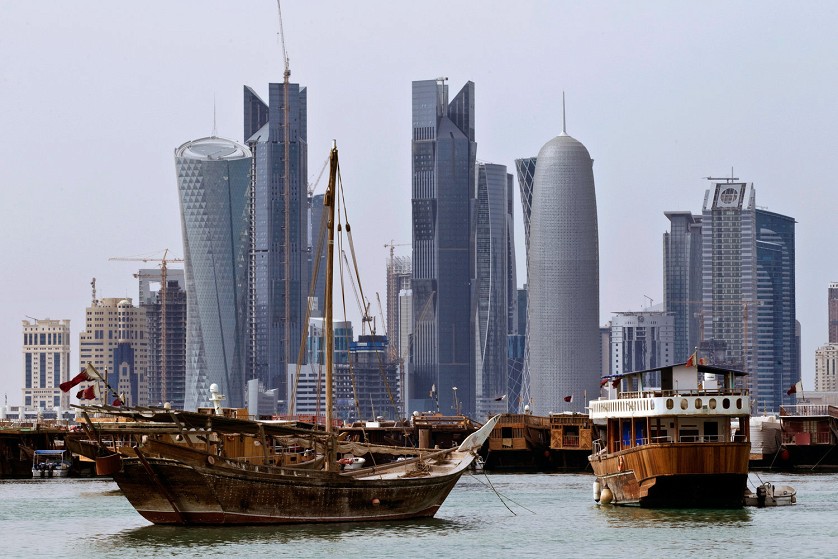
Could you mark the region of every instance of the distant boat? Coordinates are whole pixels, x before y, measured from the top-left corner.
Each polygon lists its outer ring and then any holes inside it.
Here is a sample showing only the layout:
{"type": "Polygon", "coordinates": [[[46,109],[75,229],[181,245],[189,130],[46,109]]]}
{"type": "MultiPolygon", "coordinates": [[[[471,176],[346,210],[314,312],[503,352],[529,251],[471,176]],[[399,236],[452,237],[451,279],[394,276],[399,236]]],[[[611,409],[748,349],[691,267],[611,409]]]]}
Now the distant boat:
{"type": "MultiPolygon", "coordinates": [[[[455,447],[426,449],[391,447],[392,462],[353,469],[341,469],[338,454],[345,445],[358,457],[366,448],[379,457],[388,448],[338,441],[332,417],[332,373],[333,365],[332,296],[335,202],[340,193],[337,147],[331,148],[329,184],[324,199],[329,231],[324,314],[326,415],[325,429],[301,429],[293,425],[162,410],[110,411],[116,414],[131,414],[139,422],[145,412],[151,421],[123,426],[122,433],[134,433],[134,446],[117,452],[119,464],[112,476],[128,500],[143,517],[156,524],[206,525],[312,523],[359,521],[386,521],[434,516],[464,472],[468,469],[499,419],[493,418],[455,447]],[[323,455],[322,469],[276,465],[272,448],[281,437],[293,439],[323,455]],[[237,457],[224,448],[246,435],[253,440],[251,446],[263,449],[263,456],[237,457]]],[[[96,434],[96,423],[88,421],[87,429],[96,434]]]]}
{"type": "Polygon", "coordinates": [[[55,449],[57,450],[34,450],[32,466],[32,475],[36,478],[64,478],[68,477],[72,466],[72,458],[70,452],[66,450],[55,449]]]}
{"type": "Polygon", "coordinates": [[[746,490],[750,447],[748,423],[750,406],[748,390],[736,383],[746,373],[723,368],[688,363],[605,377],[611,397],[590,401],[590,414],[596,432],[593,451],[589,459],[595,475],[594,497],[598,502],[648,507],[719,508],[741,507],[746,490]],[[736,420],[740,428],[733,427],[736,420]]]}

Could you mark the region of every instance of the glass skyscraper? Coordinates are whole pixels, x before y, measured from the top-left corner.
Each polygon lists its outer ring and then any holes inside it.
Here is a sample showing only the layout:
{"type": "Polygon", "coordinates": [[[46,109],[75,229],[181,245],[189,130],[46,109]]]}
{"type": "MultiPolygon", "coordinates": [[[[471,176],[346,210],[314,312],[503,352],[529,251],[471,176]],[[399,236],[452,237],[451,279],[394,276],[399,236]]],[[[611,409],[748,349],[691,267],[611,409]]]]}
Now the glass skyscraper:
{"type": "Polygon", "coordinates": [[[760,411],[776,412],[782,404],[791,402],[785,391],[800,378],[799,352],[796,332],[794,218],[756,208],[754,185],[729,180],[706,192],[702,218],[703,259],[702,268],[702,312],[704,347],[709,348],[708,358],[713,362],[739,368],[748,372],[752,400],[760,411]]]}
{"type": "Polygon", "coordinates": [[[479,419],[506,411],[507,401],[495,399],[508,393],[507,336],[513,321],[513,310],[517,307],[514,272],[514,251],[510,251],[512,212],[510,201],[513,188],[512,176],[508,174],[506,166],[486,163],[477,163],[477,196],[475,218],[475,268],[474,317],[476,388],[476,414],[479,419]],[[510,280],[513,284],[510,290],[510,280]]]}
{"type": "Polygon", "coordinates": [[[288,84],[287,93],[283,83],[271,83],[267,105],[250,87],[244,87],[244,138],[253,154],[253,191],[250,203],[252,218],[250,259],[248,368],[250,377],[259,379],[265,390],[277,389],[283,400],[287,395],[286,365],[296,362],[305,325],[310,273],[307,180],[307,90],[298,84],[288,84]]]}
{"type": "Polygon", "coordinates": [[[225,397],[225,406],[244,407],[247,347],[247,306],[249,227],[248,195],[251,183],[251,153],[249,149],[233,141],[215,137],[209,137],[185,143],[176,150],[175,157],[182,221],[187,299],[187,317],[185,410],[209,405],[209,388],[214,382],[225,397]]]}
{"type": "Polygon", "coordinates": [[[474,84],[468,81],[449,104],[447,79],[416,81],[412,83],[412,185],[413,267],[412,288],[414,321],[408,411],[438,409],[444,413],[453,413],[458,410],[473,416],[476,407],[472,306],[474,267],[471,255],[474,236],[475,180],[476,149],[474,119],[474,84]]]}
{"type": "Polygon", "coordinates": [[[673,363],[684,363],[698,347],[700,342],[702,288],[701,281],[702,252],[701,216],[687,211],[664,212],[670,223],[670,231],[664,234],[663,241],[664,285],[664,303],[665,311],[674,317],[673,363]]]}

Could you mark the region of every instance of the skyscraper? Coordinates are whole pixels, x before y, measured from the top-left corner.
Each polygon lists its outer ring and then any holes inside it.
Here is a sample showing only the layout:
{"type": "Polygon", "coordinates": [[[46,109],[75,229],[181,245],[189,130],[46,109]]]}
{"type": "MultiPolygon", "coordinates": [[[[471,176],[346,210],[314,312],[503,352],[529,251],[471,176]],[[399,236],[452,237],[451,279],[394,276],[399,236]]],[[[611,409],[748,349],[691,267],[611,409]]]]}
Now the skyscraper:
{"type": "Polygon", "coordinates": [[[455,399],[464,414],[474,415],[475,410],[475,383],[472,314],[473,272],[472,253],[476,147],[474,121],[474,84],[468,81],[449,104],[446,78],[416,81],[412,85],[412,182],[413,272],[412,287],[414,318],[409,410],[431,410],[437,408],[444,413],[456,412],[455,399]]]}
{"type": "Polygon", "coordinates": [[[672,357],[674,363],[684,363],[696,349],[701,341],[700,326],[702,292],[701,275],[702,257],[701,216],[687,211],[664,212],[670,223],[670,231],[663,235],[664,269],[663,285],[664,289],[664,309],[674,317],[674,344],[672,357]]]}
{"type": "Polygon", "coordinates": [[[712,350],[709,359],[748,371],[752,399],[760,410],[777,411],[781,404],[791,402],[785,390],[800,378],[795,309],[795,276],[794,219],[756,208],[754,185],[729,179],[706,192],[702,220],[703,257],[702,270],[702,313],[704,346],[712,350]]]}
{"type": "MultiPolygon", "coordinates": [[[[147,321],[144,308],[134,307],[131,298],[102,298],[93,300],[91,306],[86,309],[85,330],[80,333],[80,365],[82,369],[90,362],[120,396],[121,401],[128,405],[148,406],[148,338],[147,321]]],[[[115,395],[104,392],[105,386],[100,383],[97,403],[111,403],[115,395]]]]}
{"type": "Polygon", "coordinates": [[[139,281],[139,306],[145,310],[148,328],[148,373],[149,403],[157,405],[163,402],[168,402],[176,409],[183,409],[185,396],[186,376],[187,300],[184,271],[179,269],[168,269],[166,275],[167,289],[162,289],[162,269],[141,269],[135,275],[139,281]],[[152,289],[152,282],[158,286],[157,290],[152,289]],[[163,298],[165,292],[165,313],[163,307],[163,298]]]}
{"type": "Polygon", "coordinates": [[[610,352],[612,363],[611,371],[615,374],[652,369],[673,363],[672,356],[674,337],[674,316],[667,312],[647,311],[637,312],[623,312],[615,313],[611,322],[610,352]]]}
{"type": "Polygon", "coordinates": [[[474,317],[476,389],[476,414],[478,418],[489,417],[497,413],[506,411],[506,402],[495,399],[508,393],[508,335],[512,321],[512,312],[517,302],[513,296],[515,279],[510,277],[510,269],[514,271],[514,253],[510,255],[511,215],[510,199],[513,182],[505,166],[486,163],[477,163],[477,194],[475,218],[475,267],[473,311],[474,317]],[[509,281],[513,281],[513,288],[510,292],[509,281]]]}
{"type": "Polygon", "coordinates": [[[532,198],[535,170],[537,162],[537,157],[517,159],[515,161],[519,185],[522,208],[525,239],[525,246],[528,253],[530,238],[530,223],[532,211],[532,198]]]}
{"type": "Polygon", "coordinates": [[[227,139],[211,137],[188,142],[179,147],[175,153],[182,222],[186,284],[188,302],[187,363],[184,408],[191,409],[209,405],[209,386],[215,382],[226,399],[225,405],[243,408],[246,377],[245,369],[247,354],[247,321],[249,222],[248,194],[251,183],[251,151],[244,146],[227,139]]]}
{"type": "Polygon", "coordinates": [[[574,397],[570,409],[583,410],[584,398],[595,398],[599,393],[600,360],[598,235],[596,199],[591,158],[587,149],[563,130],[561,134],[546,143],[539,152],[534,175],[529,233],[528,266],[528,285],[527,366],[531,385],[532,411],[541,414],[568,409],[565,398],[574,397]]]}
{"type": "Polygon", "coordinates": [[[277,389],[283,397],[287,395],[286,366],[296,360],[305,323],[309,292],[309,262],[307,168],[307,90],[298,84],[288,84],[287,99],[284,84],[271,83],[267,105],[250,87],[244,86],[244,140],[253,153],[253,190],[250,201],[252,245],[250,249],[249,312],[249,343],[248,368],[267,390],[277,389]]]}
{"type": "Polygon", "coordinates": [[[54,408],[69,409],[69,395],[62,392],[57,386],[62,382],[68,380],[70,352],[70,320],[34,319],[34,323],[23,319],[23,400],[25,408],[50,410],[54,408]]]}

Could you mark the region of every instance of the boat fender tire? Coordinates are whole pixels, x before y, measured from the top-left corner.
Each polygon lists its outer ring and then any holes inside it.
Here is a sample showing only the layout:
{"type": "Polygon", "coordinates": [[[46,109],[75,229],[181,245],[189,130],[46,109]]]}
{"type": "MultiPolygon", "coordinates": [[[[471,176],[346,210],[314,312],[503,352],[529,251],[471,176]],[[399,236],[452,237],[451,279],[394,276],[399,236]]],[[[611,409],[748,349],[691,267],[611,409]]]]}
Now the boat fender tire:
{"type": "Polygon", "coordinates": [[[215,457],[210,455],[211,456],[207,456],[207,463],[210,465],[214,465],[215,463],[215,457]]]}

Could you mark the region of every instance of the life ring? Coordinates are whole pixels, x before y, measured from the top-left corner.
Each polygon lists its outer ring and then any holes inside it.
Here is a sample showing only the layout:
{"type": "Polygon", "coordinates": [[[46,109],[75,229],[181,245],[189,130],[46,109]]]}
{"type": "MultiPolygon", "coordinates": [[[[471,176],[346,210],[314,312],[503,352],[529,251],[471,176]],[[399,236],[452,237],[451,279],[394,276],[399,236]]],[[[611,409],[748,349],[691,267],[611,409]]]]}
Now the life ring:
{"type": "Polygon", "coordinates": [[[625,468],[625,464],[624,457],[623,455],[620,455],[618,459],[618,471],[623,472],[625,468]]]}

